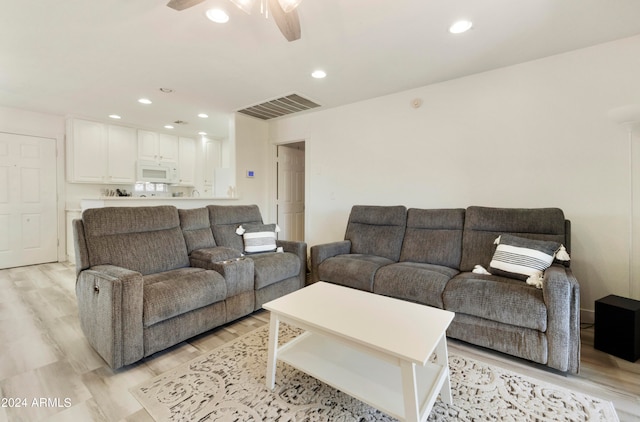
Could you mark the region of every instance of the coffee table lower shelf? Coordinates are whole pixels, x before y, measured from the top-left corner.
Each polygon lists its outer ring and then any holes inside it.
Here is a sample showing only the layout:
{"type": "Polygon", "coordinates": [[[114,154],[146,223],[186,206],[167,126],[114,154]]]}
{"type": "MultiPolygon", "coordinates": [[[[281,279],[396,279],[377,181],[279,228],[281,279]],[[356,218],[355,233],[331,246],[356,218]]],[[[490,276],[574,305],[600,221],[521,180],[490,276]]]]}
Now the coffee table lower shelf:
{"type": "MultiPolygon", "coordinates": [[[[403,383],[402,364],[399,359],[387,356],[372,354],[371,350],[364,351],[359,349],[357,345],[348,345],[341,341],[320,334],[307,331],[286,344],[277,349],[277,359],[286,363],[388,414],[400,420],[405,420],[405,399],[403,395],[403,383]]],[[[414,365],[419,409],[419,420],[426,420],[439,392],[449,375],[448,366],[430,362],[425,365],[414,365]]]]}

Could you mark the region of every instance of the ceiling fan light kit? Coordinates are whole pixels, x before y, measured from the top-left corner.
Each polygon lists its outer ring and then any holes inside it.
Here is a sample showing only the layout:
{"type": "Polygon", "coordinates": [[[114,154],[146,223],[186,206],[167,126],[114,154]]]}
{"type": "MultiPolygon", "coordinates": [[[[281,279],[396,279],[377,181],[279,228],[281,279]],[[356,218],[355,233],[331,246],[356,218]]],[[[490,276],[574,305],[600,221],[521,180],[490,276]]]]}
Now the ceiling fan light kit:
{"type": "Polygon", "coordinates": [[[255,0],[229,0],[233,3],[239,8],[243,11],[248,14],[250,14],[252,9],[255,2],[255,0]]]}
{"type": "Polygon", "coordinates": [[[278,2],[285,13],[289,13],[290,12],[298,7],[302,0],[278,0],[278,2]]]}
{"type": "MultiPolygon", "coordinates": [[[[284,37],[289,41],[294,41],[301,38],[301,32],[299,18],[296,9],[303,0],[260,0],[261,9],[260,12],[268,18],[270,13],[284,37]]],[[[203,2],[205,0],[170,0],[167,4],[168,7],[178,11],[183,10],[203,2]]],[[[254,5],[257,0],[229,0],[246,13],[250,14],[254,5]]],[[[207,17],[215,22],[224,23],[229,19],[226,15],[226,20],[218,21],[207,12],[207,17]]]]}
{"type": "MultiPolygon", "coordinates": [[[[285,13],[289,13],[298,7],[302,0],[277,0],[280,6],[285,13]]],[[[247,14],[250,14],[256,0],[229,0],[233,3],[247,14]]],[[[261,0],[261,13],[266,13],[267,9],[266,4],[266,0],[261,0]]]]}

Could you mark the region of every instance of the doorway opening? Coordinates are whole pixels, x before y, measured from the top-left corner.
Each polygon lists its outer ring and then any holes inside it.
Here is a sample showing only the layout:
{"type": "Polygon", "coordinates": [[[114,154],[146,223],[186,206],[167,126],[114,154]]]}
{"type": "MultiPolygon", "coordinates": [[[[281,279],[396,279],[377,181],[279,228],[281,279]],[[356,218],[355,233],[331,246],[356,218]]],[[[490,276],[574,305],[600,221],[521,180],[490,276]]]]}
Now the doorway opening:
{"type": "Polygon", "coordinates": [[[277,222],[280,229],[278,236],[279,240],[304,241],[305,235],[305,141],[278,145],[276,151],[276,208],[277,222]]]}

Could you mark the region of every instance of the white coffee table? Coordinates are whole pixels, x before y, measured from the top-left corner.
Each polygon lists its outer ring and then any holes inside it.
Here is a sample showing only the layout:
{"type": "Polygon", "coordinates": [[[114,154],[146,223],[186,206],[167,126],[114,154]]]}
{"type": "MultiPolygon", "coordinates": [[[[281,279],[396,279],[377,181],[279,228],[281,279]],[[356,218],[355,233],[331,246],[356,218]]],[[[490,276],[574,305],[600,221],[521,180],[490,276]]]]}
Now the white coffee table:
{"type": "Polygon", "coordinates": [[[445,403],[452,404],[445,332],[455,313],[323,282],[319,282],[264,304],[263,307],[271,312],[266,383],[271,390],[275,387],[276,361],[280,360],[400,420],[411,421],[426,421],[438,394],[445,403]],[[278,348],[279,321],[302,328],[306,332],[278,348]],[[435,351],[436,361],[429,361],[435,351]]]}

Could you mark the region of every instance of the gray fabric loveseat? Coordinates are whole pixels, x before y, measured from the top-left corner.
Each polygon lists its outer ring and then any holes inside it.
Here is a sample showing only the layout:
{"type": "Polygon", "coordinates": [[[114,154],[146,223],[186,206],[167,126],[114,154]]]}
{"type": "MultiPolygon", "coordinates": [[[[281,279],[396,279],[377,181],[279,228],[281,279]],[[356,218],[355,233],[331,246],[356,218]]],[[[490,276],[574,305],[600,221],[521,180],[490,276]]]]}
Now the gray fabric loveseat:
{"type": "Polygon", "coordinates": [[[287,250],[244,256],[243,237],[234,233],[235,238],[226,238],[215,230],[221,225],[235,231],[240,224],[250,222],[261,226],[262,220],[257,206],[210,207],[193,210],[179,210],[172,206],[151,207],[110,207],[84,210],[82,218],[73,221],[77,273],[76,290],[81,326],[89,342],[111,368],[117,369],[199,334],[251,313],[260,308],[263,302],[298,289],[304,286],[306,266],[306,243],[276,241],[287,250]],[[286,262],[286,271],[280,268],[282,262],[286,262]]]}
{"type": "Polygon", "coordinates": [[[538,275],[528,277],[500,270],[506,263],[500,262],[500,253],[513,250],[510,242],[519,241],[547,247],[553,245],[563,252],[570,249],[570,223],[558,208],[522,209],[471,207],[465,209],[407,209],[403,206],[354,206],[351,211],[344,240],[311,247],[311,263],[312,281],[322,280],[452,311],[457,315],[446,333],[450,337],[529,360],[563,372],[578,373],[580,360],[579,304],[579,286],[568,265],[551,256],[545,271],[532,270],[538,275]],[[536,281],[540,288],[530,284],[536,281]]]}

